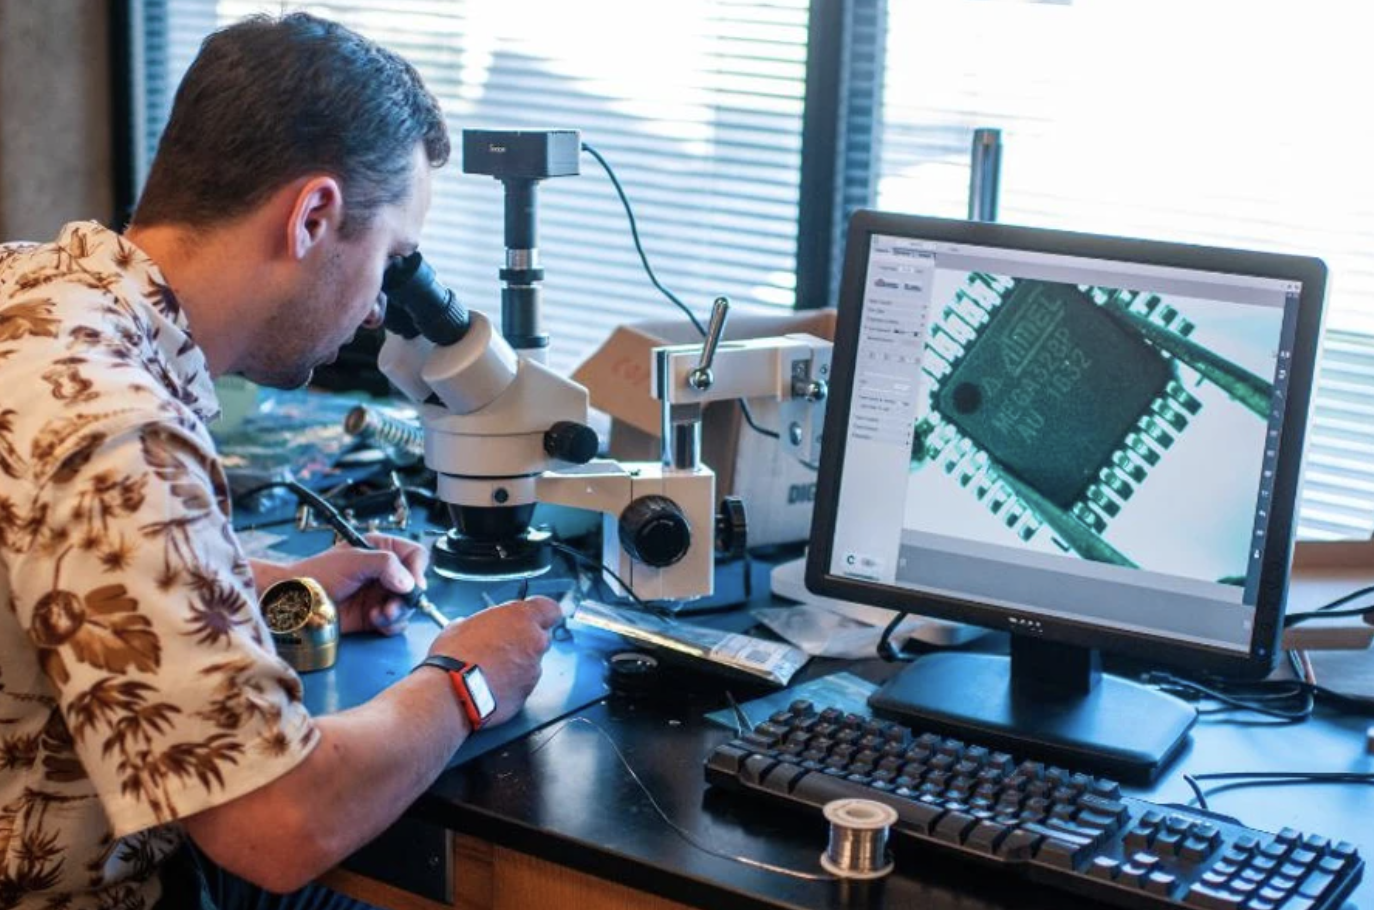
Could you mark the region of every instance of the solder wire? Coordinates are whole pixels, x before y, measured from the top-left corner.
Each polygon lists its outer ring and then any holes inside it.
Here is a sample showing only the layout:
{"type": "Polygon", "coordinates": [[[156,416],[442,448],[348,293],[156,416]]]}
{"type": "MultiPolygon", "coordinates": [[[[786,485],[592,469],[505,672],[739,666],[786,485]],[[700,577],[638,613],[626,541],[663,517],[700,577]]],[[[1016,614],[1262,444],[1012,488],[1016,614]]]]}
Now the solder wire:
{"type": "Polygon", "coordinates": [[[626,758],[620,748],[606,730],[592,720],[582,717],[574,717],[565,721],[552,731],[533,751],[537,753],[574,723],[581,723],[591,727],[610,745],[627,773],[644,794],[649,803],[666,825],[691,846],[713,856],[778,874],[809,881],[832,881],[838,877],[827,873],[812,873],[755,860],[749,857],[719,851],[704,844],[693,834],[673,821],[659,803],[626,758]]]}

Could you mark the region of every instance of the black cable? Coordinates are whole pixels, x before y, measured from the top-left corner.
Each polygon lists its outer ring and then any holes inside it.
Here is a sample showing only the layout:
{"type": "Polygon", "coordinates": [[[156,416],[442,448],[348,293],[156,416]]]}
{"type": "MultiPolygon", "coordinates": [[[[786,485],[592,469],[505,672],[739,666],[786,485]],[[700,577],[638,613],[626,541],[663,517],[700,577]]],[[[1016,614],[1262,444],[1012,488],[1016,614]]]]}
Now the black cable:
{"type": "MultiPolygon", "coordinates": [[[[1343,713],[1359,716],[1374,716],[1374,698],[1343,693],[1301,678],[1282,680],[1250,680],[1238,681],[1217,677],[1208,677],[1201,681],[1188,679],[1163,671],[1153,671],[1142,676],[1145,682],[1189,700],[1212,699],[1221,703],[1222,707],[1200,710],[1202,714],[1214,715],[1242,711],[1252,712],[1271,717],[1276,723],[1287,724],[1304,720],[1313,713],[1318,705],[1343,713]]],[[[1300,675],[1302,671],[1295,654],[1286,652],[1295,673],[1300,675]]]]}
{"type": "Polygon", "coordinates": [[[1344,610],[1336,610],[1325,607],[1316,610],[1289,614],[1284,617],[1284,628],[1291,627],[1313,619],[1324,618],[1359,617],[1368,617],[1374,614],[1374,606],[1363,607],[1344,610]]]}
{"type": "Polygon", "coordinates": [[[1191,788],[1195,795],[1198,806],[1205,811],[1209,809],[1206,794],[1198,782],[1192,775],[1184,774],[1183,778],[1186,784],[1191,788]]]}
{"type": "Polygon", "coordinates": [[[608,575],[617,582],[640,609],[668,620],[672,619],[671,614],[662,608],[641,599],[621,577],[603,563],[584,554],[572,547],[557,541],[549,540],[548,545],[556,551],[569,555],[578,561],[608,575]]]}
{"type": "MultiPolygon", "coordinates": [[[[622,204],[627,216],[634,245],[644,269],[653,285],[670,301],[684,313],[699,334],[704,337],[707,333],[706,328],[686,304],[661,283],[652,268],[643,247],[637,226],[637,221],[630,202],[613,170],[605,158],[593,147],[583,141],[582,148],[594,157],[605,171],[611,182],[622,204]]],[[[781,439],[777,432],[761,427],[755,420],[746,401],[742,399],[737,399],[744,419],[747,425],[756,432],[770,439],[781,439]]]]}
{"type": "Polygon", "coordinates": [[[1365,586],[1335,599],[1313,610],[1285,615],[1284,626],[1289,627],[1316,618],[1329,618],[1355,616],[1368,616],[1374,613],[1374,606],[1341,611],[1335,609],[1358,598],[1374,593],[1374,586],[1365,586]]]}
{"type": "Polygon", "coordinates": [[[357,529],[343,516],[341,512],[320,495],[297,481],[289,480],[266,483],[252,488],[242,494],[244,498],[256,495],[269,489],[282,488],[288,489],[307,504],[319,512],[326,524],[352,546],[362,549],[375,549],[357,529]]]}
{"type": "Polygon", "coordinates": [[[903,655],[891,642],[891,638],[899,624],[908,614],[898,611],[884,629],[881,635],[876,648],[878,656],[886,662],[910,662],[914,659],[903,655]]]}
{"type": "Polygon", "coordinates": [[[771,430],[754,423],[754,415],[749,412],[749,406],[742,397],[739,401],[739,409],[744,415],[744,420],[754,432],[766,436],[770,439],[782,439],[779,435],[771,430]]]}
{"type": "Polygon", "coordinates": [[[1226,706],[1228,710],[1246,711],[1273,718],[1286,724],[1301,722],[1311,716],[1314,706],[1314,697],[1302,680],[1279,681],[1266,687],[1265,681],[1235,683],[1220,679],[1209,679],[1205,682],[1185,678],[1163,671],[1151,671],[1143,676],[1146,683],[1193,701],[1203,698],[1214,700],[1226,706]],[[1268,701],[1281,702],[1287,700],[1295,703],[1292,708],[1276,707],[1263,703],[1268,701]]]}
{"type": "Polygon", "coordinates": [[[694,313],[676,296],[659,281],[650,264],[641,242],[636,219],[629,200],[613,170],[604,157],[593,147],[584,141],[581,147],[598,161],[607,174],[626,212],[634,245],[644,269],[654,286],[686,315],[699,334],[706,335],[706,329],[694,313]]]}
{"type": "Polygon", "coordinates": [[[1326,785],[1374,785],[1374,773],[1342,772],[1275,771],[1271,772],[1224,772],[1184,775],[1184,779],[1193,790],[1199,807],[1205,810],[1209,809],[1207,797],[1232,790],[1259,787],[1326,785]],[[1229,781],[1205,791],[1198,782],[1209,781],[1229,781]]]}

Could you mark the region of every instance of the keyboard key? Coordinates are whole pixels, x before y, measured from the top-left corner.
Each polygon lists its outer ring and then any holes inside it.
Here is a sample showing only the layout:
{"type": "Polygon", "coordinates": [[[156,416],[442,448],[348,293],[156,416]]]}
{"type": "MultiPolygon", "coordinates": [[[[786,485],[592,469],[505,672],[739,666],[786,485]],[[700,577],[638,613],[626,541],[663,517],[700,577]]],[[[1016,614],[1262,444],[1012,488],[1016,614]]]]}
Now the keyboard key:
{"type": "Polygon", "coordinates": [[[1151,846],[1157,852],[1163,855],[1177,856],[1182,845],[1182,840],[1180,835],[1177,831],[1167,830],[1160,833],[1154,840],[1151,846]]]}
{"type": "Polygon", "coordinates": [[[1333,874],[1339,873],[1346,863],[1342,858],[1332,855],[1322,857],[1317,866],[1321,871],[1333,874]]]}
{"type": "Polygon", "coordinates": [[[1171,873],[1160,871],[1149,872],[1143,886],[1146,891],[1159,895],[1168,895],[1172,893],[1178,881],[1177,877],[1171,873]]]}
{"type": "Polygon", "coordinates": [[[1239,895],[1230,892],[1213,889],[1201,884],[1194,884],[1184,896],[1183,900],[1186,905],[1204,910],[1236,910],[1241,906],[1242,900],[1239,895]]]}
{"type": "Polygon", "coordinates": [[[1306,867],[1311,865],[1317,859],[1318,853],[1308,849],[1300,848],[1293,851],[1288,858],[1289,862],[1295,865],[1306,867]]]}
{"type": "Polygon", "coordinates": [[[978,819],[959,811],[951,811],[938,821],[931,833],[936,839],[956,844],[963,844],[967,836],[979,823],[978,819]]]}
{"type": "Polygon", "coordinates": [[[1333,846],[1330,851],[1333,855],[1344,858],[1351,858],[1357,855],[1357,849],[1354,844],[1342,841],[1333,846]]]}
{"type": "Polygon", "coordinates": [[[1114,879],[1119,871],[1121,863],[1112,857],[1099,856],[1094,858],[1087,871],[1091,877],[1110,881],[1114,879]]]}
{"type": "Polygon", "coordinates": [[[714,750],[708,761],[707,768],[728,775],[735,775],[743,762],[750,754],[749,752],[731,745],[724,745],[714,750]]]}
{"type": "Polygon", "coordinates": [[[967,836],[965,846],[971,849],[984,854],[993,855],[1011,830],[1008,826],[992,821],[980,821],[967,836]]]}
{"type": "Polygon", "coordinates": [[[779,763],[763,775],[761,782],[763,788],[772,792],[787,795],[791,793],[791,787],[802,776],[809,772],[797,765],[779,763]]]}
{"type": "Polygon", "coordinates": [[[1275,836],[1275,840],[1280,843],[1290,846],[1296,844],[1302,837],[1301,833],[1290,827],[1285,827],[1275,836]]]}
{"type": "Polygon", "coordinates": [[[1073,869],[1086,854],[1089,845],[1069,841],[1058,838],[1047,837],[1041,844],[1035,855],[1036,862],[1066,869],[1073,869]]]}
{"type": "Polygon", "coordinates": [[[1319,870],[1308,874],[1298,885],[1298,894],[1310,898],[1319,898],[1327,888],[1331,886],[1335,879],[1333,875],[1319,870]]]}
{"type": "Polygon", "coordinates": [[[1178,855],[1185,861],[1197,863],[1201,862],[1211,853],[1211,844],[1203,839],[1195,836],[1189,838],[1180,846],[1178,855]]]}
{"type": "Polygon", "coordinates": [[[765,756],[753,755],[745,759],[738,773],[741,779],[748,784],[758,784],[764,773],[777,764],[776,760],[765,756]]]}
{"type": "Polygon", "coordinates": [[[1151,846],[1153,838],[1153,829],[1137,826],[1126,833],[1123,839],[1123,846],[1129,850],[1140,850],[1151,846]]]}
{"type": "Polygon", "coordinates": [[[1023,860],[1031,857],[1035,848],[1043,838],[1039,835],[1021,828],[1011,831],[995,851],[996,855],[1012,860],[1023,860]]]}
{"type": "Polygon", "coordinates": [[[1124,821],[1129,815],[1125,805],[1115,799],[1103,797],[1091,794],[1087,794],[1080,798],[1078,805],[1082,810],[1109,817],[1119,821],[1124,821]]]}

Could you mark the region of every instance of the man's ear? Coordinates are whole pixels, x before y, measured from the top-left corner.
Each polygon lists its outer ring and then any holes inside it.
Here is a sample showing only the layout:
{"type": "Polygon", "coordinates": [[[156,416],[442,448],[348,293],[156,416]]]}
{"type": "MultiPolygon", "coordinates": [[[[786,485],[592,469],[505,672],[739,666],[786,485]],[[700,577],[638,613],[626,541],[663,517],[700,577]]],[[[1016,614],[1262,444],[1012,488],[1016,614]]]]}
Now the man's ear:
{"type": "Polygon", "coordinates": [[[287,227],[287,251],[292,259],[303,260],[322,241],[332,234],[336,236],[344,216],[344,204],[341,187],[334,177],[321,175],[309,179],[301,185],[295,197],[287,227]]]}

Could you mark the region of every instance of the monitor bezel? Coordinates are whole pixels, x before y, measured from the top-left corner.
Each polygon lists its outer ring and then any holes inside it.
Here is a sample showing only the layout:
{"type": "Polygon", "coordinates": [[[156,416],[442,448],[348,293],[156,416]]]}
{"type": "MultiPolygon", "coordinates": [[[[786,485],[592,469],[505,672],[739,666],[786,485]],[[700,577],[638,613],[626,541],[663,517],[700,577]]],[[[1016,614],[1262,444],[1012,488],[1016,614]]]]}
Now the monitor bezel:
{"type": "Polygon", "coordinates": [[[830,386],[806,570],[807,589],[824,596],[1021,634],[1174,666],[1255,678],[1270,673],[1278,654],[1295,531],[1310,395],[1315,383],[1327,273],[1326,265],[1318,258],[996,224],[861,210],[851,216],[834,340],[830,386]],[[1307,390],[1308,394],[1285,396],[1283,431],[1276,460],[1270,523],[1267,528],[1258,586],[1254,633],[1246,652],[1179,640],[1156,634],[1103,627],[1094,623],[919,592],[830,574],[839,494],[844,462],[870,241],[874,235],[904,236],[926,240],[1168,266],[1301,282],[1288,389],[1307,390]]]}

